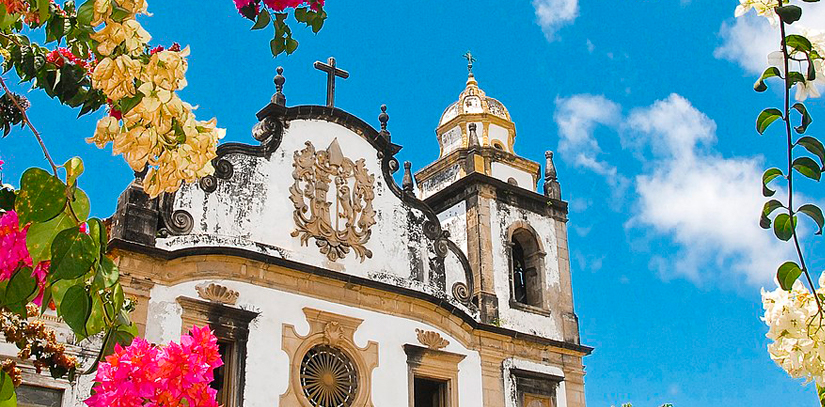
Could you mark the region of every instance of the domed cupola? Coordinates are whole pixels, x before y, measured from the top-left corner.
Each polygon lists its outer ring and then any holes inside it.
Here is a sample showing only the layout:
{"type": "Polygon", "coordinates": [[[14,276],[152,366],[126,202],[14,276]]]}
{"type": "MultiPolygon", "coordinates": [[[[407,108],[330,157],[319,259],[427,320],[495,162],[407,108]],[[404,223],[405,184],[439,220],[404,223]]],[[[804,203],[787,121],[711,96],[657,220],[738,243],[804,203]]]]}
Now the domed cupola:
{"type": "Polygon", "coordinates": [[[499,101],[486,95],[484,91],[480,89],[472,71],[472,62],[468,65],[469,73],[465,89],[460,94],[458,100],[449,106],[442,115],[436,132],[441,150],[442,157],[460,148],[468,148],[473,145],[487,146],[514,153],[513,147],[515,136],[515,126],[506,107],[499,101]],[[477,140],[471,140],[470,124],[475,124],[477,140]]]}
{"type": "Polygon", "coordinates": [[[515,126],[508,111],[502,103],[486,94],[480,87],[472,71],[474,59],[468,52],[468,77],[465,88],[460,94],[458,100],[449,106],[442,114],[436,131],[440,148],[439,159],[418,172],[415,176],[421,198],[427,198],[469,174],[477,173],[535,192],[539,174],[539,164],[519,156],[513,151],[516,133],[515,126]]]}

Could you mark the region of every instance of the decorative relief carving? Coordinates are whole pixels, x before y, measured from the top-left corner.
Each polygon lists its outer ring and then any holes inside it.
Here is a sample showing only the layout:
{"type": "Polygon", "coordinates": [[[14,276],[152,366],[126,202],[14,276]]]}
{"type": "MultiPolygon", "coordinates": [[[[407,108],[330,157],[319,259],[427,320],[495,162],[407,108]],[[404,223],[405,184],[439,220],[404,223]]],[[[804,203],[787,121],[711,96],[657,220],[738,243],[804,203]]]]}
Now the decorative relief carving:
{"type": "Polygon", "coordinates": [[[310,141],[305,142],[306,148],[294,153],[293,173],[294,183],[290,190],[290,199],[294,205],[294,219],[297,229],[291,233],[293,237],[300,237],[301,245],[307,245],[310,238],[314,238],[322,254],[333,262],[345,257],[352,249],[361,261],[372,257],[372,252],[365,247],[371,235],[371,228],[375,223],[375,213],[372,206],[374,195],[374,176],[367,171],[364,158],[354,162],[343,155],[336,138],[326,150],[317,151],[310,141]],[[328,196],[331,188],[332,195],[328,196]]]}
{"type": "Polygon", "coordinates": [[[208,285],[202,285],[196,286],[196,290],[201,298],[208,301],[231,305],[235,305],[239,296],[238,292],[230,289],[227,287],[212,283],[208,285]]]}
{"type": "Polygon", "coordinates": [[[281,395],[279,407],[317,407],[329,405],[344,406],[372,407],[371,394],[371,382],[372,372],[378,365],[378,344],[370,341],[364,349],[354,344],[354,335],[363,320],[309,308],[303,308],[304,313],[309,324],[309,331],[306,336],[298,335],[293,325],[284,324],[282,331],[282,348],[290,358],[290,377],[287,392],[281,395]],[[319,403],[319,397],[326,393],[339,395],[329,403],[319,403]],[[324,363],[313,365],[316,360],[324,363]]]}
{"type": "Polygon", "coordinates": [[[433,331],[425,331],[420,329],[416,329],[417,337],[418,341],[422,344],[426,346],[430,349],[436,350],[440,350],[448,346],[450,342],[442,337],[437,333],[433,331]]]}

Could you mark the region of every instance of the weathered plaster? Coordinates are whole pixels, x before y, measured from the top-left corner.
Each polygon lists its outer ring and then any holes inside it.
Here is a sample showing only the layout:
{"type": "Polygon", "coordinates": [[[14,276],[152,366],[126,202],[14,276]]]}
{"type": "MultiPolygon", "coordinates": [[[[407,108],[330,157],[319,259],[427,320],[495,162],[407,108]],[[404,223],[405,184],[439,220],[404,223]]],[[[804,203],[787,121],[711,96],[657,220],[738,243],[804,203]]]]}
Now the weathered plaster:
{"type": "Polygon", "coordinates": [[[289,376],[289,358],[281,349],[281,331],[283,324],[294,325],[298,334],[305,335],[310,330],[302,309],[308,307],[365,320],[354,336],[356,346],[365,347],[370,340],[379,343],[379,363],[372,376],[372,399],[375,406],[405,406],[408,399],[408,385],[406,356],[403,344],[418,344],[416,329],[436,332],[450,342],[444,351],[467,356],[459,365],[458,387],[460,407],[483,406],[482,394],[477,390],[481,388],[481,360],[478,352],[465,348],[458,339],[426,323],[341,305],[326,301],[229,280],[199,280],[179,284],[171,287],[156,286],[151,290],[150,313],[156,315],[155,328],[146,331],[149,341],[162,341],[179,338],[182,321],[180,307],[175,299],[180,296],[197,297],[196,286],[200,284],[217,283],[239,292],[238,306],[245,309],[252,309],[260,314],[249,326],[244,406],[277,406],[280,395],[287,390],[289,376]]]}

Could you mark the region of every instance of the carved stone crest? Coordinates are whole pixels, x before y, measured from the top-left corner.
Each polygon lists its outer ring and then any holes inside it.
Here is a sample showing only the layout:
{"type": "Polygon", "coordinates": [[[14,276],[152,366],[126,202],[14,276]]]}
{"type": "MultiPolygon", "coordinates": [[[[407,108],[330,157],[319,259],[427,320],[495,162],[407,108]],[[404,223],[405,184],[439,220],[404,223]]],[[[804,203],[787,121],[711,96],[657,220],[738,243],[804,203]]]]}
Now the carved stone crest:
{"type": "Polygon", "coordinates": [[[318,151],[311,142],[307,141],[305,148],[294,153],[293,173],[294,183],[290,188],[290,199],[294,205],[294,219],[296,228],[291,235],[300,239],[302,245],[307,245],[311,237],[322,252],[331,262],[343,258],[352,250],[361,261],[372,257],[372,252],[364,246],[369,240],[371,234],[370,227],[375,224],[375,213],[372,206],[374,195],[374,176],[367,171],[364,158],[354,162],[343,155],[337,139],[334,139],[327,149],[318,151]]]}

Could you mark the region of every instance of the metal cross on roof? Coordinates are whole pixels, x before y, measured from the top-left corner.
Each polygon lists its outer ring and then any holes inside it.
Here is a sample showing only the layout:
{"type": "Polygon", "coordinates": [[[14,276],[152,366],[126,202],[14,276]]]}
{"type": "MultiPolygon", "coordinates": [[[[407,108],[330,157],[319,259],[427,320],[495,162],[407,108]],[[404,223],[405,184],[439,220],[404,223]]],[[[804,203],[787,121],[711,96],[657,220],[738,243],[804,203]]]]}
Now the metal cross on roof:
{"type": "Polygon", "coordinates": [[[317,69],[327,73],[327,107],[334,107],[335,82],[335,78],[338,77],[345,79],[349,77],[349,73],[336,67],[336,61],[334,57],[329,57],[327,64],[317,60],[313,65],[317,69]]]}
{"type": "Polygon", "coordinates": [[[476,60],[470,51],[467,51],[463,56],[468,62],[468,70],[472,75],[472,72],[473,64],[476,60]]]}

